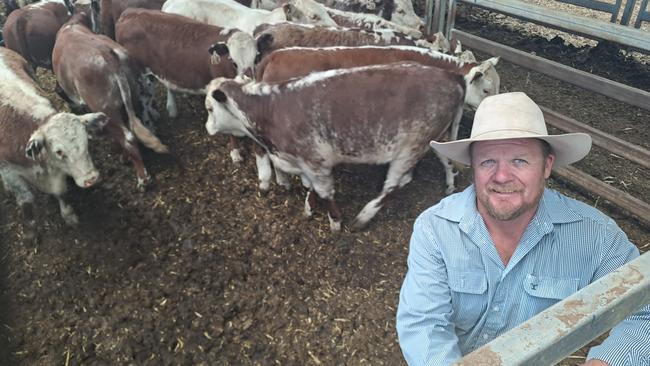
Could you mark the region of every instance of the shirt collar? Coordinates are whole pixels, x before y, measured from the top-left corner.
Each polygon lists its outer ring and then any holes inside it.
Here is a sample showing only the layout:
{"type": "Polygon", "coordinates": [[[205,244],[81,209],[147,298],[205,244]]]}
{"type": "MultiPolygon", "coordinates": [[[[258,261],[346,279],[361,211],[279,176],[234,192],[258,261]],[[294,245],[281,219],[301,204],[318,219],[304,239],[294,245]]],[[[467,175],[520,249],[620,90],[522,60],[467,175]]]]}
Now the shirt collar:
{"type": "MultiPolygon", "coordinates": [[[[571,208],[557,191],[549,188],[545,188],[544,192],[537,211],[533,219],[538,225],[549,226],[545,231],[551,229],[550,225],[573,222],[581,220],[581,216],[571,208]]],[[[445,219],[459,223],[460,229],[466,232],[481,219],[481,217],[476,206],[476,195],[473,183],[463,191],[455,194],[455,200],[449,200],[445,199],[447,205],[456,205],[457,209],[445,209],[437,211],[437,215],[445,219]]]]}

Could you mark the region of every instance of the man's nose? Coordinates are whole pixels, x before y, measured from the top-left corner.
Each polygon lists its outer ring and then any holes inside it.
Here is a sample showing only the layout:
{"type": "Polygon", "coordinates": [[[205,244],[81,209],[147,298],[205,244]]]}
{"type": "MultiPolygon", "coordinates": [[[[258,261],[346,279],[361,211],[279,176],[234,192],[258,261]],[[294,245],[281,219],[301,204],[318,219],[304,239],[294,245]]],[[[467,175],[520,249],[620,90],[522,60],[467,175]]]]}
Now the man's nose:
{"type": "Polygon", "coordinates": [[[504,163],[498,163],[496,169],[494,176],[494,180],[498,182],[505,182],[509,181],[512,177],[512,172],[511,168],[508,164],[504,163]]]}

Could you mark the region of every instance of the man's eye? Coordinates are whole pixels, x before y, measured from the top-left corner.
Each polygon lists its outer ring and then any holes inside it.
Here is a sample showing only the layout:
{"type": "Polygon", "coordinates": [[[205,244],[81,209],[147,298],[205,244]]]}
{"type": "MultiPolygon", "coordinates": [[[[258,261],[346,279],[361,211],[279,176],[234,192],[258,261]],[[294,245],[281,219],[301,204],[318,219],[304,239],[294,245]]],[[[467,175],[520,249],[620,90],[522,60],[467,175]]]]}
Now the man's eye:
{"type": "Polygon", "coordinates": [[[482,161],[480,165],[483,167],[490,167],[494,165],[495,163],[495,161],[493,160],[484,160],[486,161],[482,161]]]}
{"type": "Polygon", "coordinates": [[[513,163],[517,166],[521,166],[526,165],[529,163],[526,160],[522,159],[514,159],[513,163]]]}

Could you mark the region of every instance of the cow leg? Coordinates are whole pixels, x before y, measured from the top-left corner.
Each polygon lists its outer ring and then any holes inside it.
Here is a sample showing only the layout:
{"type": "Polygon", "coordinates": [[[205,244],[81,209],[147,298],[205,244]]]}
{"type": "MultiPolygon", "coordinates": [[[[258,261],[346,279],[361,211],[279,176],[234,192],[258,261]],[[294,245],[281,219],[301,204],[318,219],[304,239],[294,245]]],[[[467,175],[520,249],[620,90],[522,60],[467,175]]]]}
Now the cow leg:
{"type": "Polygon", "coordinates": [[[160,115],[155,106],[155,82],[152,75],[143,73],[138,77],[139,95],[139,99],[142,110],[142,120],[145,126],[155,133],[155,122],[160,119],[160,115]]]}
{"type": "Polygon", "coordinates": [[[463,113],[463,108],[459,108],[455,115],[451,125],[451,130],[450,141],[454,141],[457,140],[460,123],[463,113]]]}
{"type": "Polygon", "coordinates": [[[304,209],[304,213],[305,217],[309,218],[313,216],[313,213],[317,203],[317,197],[313,190],[309,189],[307,193],[305,198],[304,209]]]}
{"type": "Polygon", "coordinates": [[[289,178],[288,174],[278,168],[275,165],[273,166],[274,170],[277,184],[282,186],[283,187],[288,190],[291,189],[291,182],[289,178]]]}
{"type": "Polygon", "coordinates": [[[454,192],[456,188],[455,185],[455,178],[458,174],[458,173],[450,159],[440,154],[436,151],[436,154],[443,165],[445,169],[445,173],[446,187],[445,193],[448,195],[454,192]]]}
{"type": "Polygon", "coordinates": [[[367,203],[361,211],[357,215],[351,225],[352,230],[359,230],[365,227],[368,223],[384,205],[385,201],[396,189],[405,185],[412,179],[412,170],[418,159],[411,157],[407,159],[391,161],[387,174],[382,191],[379,196],[367,203]]]}
{"type": "Polygon", "coordinates": [[[272,178],[272,172],[270,158],[268,154],[265,151],[261,153],[261,155],[257,148],[255,152],[257,170],[258,172],[259,185],[259,189],[263,192],[267,192],[269,191],[272,178]]]}
{"type": "Polygon", "coordinates": [[[334,189],[334,180],[329,170],[315,175],[306,176],[309,180],[313,189],[324,202],[328,212],[328,217],[331,231],[340,231],[341,227],[341,213],[334,199],[335,190],[334,189]]]}
{"type": "Polygon", "coordinates": [[[90,112],[86,106],[75,103],[67,94],[63,89],[57,81],[55,87],[55,91],[57,95],[67,103],[73,113],[79,115],[85,114],[90,112]]]}
{"type": "Polygon", "coordinates": [[[36,234],[36,224],[33,212],[33,207],[34,197],[28,185],[20,176],[8,169],[0,169],[0,175],[6,189],[10,190],[14,195],[17,203],[21,210],[21,215],[24,222],[25,223],[23,229],[25,239],[32,240],[36,234]]]}
{"type": "Polygon", "coordinates": [[[236,136],[230,135],[229,138],[230,154],[231,159],[235,165],[239,165],[242,161],[243,163],[243,158],[240,151],[239,144],[239,143],[236,136]]]}
{"type": "Polygon", "coordinates": [[[176,105],[174,93],[171,89],[167,88],[167,102],[166,106],[168,113],[169,117],[174,118],[176,118],[178,115],[177,105],[176,105]]]}
{"type": "Polygon", "coordinates": [[[137,187],[139,191],[144,192],[151,181],[151,179],[144,165],[137,143],[135,136],[125,127],[121,123],[119,124],[115,123],[116,120],[112,119],[106,127],[109,132],[115,141],[117,141],[124,150],[131,161],[136,171],[137,179],[137,187]]]}
{"type": "Polygon", "coordinates": [[[65,202],[61,196],[57,196],[58,201],[61,215],[67,225],[71,226],[75,226],[79,224],[78,216],[76,215],[72,206],[65,202]]]}

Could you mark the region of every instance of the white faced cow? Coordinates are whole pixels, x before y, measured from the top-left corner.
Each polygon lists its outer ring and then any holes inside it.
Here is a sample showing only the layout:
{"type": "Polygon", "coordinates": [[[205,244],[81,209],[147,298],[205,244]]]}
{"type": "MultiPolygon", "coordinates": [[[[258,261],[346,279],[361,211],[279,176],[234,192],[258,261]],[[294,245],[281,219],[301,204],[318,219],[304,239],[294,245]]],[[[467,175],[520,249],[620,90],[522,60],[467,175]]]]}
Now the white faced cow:
{"type": "MultiPolygon", "coordinates": [[[[331,170],[340,163],[390,164],[382,193],[367,204],[355,218],[352,228],[360,228],[366,225],[383,205],[388,196],[411,181],[413,167],[428,150],[428,142],[444,135],[452,123],[461,118],[466,84],[461,76],[436,68],[413,63],[396,63],[313,73],[306,77],[278,83],[253,83],[245,84],[220,78],[212,81],[207,90],[206,105],[208,116],[206,127],[209,133],[244,133],[267,149],[276,168],[288,173],[300,175],[304,183],[325,200],[332,230],[340,230],[341,215],[334,201],[334,183],[331,170]]],[[[311,214],[311,194],[307,194],[305,213],[311,214]]]]}
{"type": "Polygon", "coordinates": [[[249,8],[233,0],[197,0],[193,1],[179,0],[167,0],[161,9],[165,12],[180,14],[205,23],[225,28],[236,28],[252,35],[255,28],[259,25],[265,23],[271,24],[288,21],[299,23],[307,23],[334,26],[337,25],[323,9],[321,5],[312,0],[289,0],[280,7],[272,11],[249,8]]]}
{"type": "Polygon", "coordinates": [[[6,189],[13,192],[26,220],[27,226],[26,234],[33,234],[34,224],[31,215],[34,198],[31,187],[58,197],[61,215],[67,224],[74,225],[79,221],[72,207],[61,198],[67,189],[66,177],[70,176],[79,187],[87,188],[98,182],[99,174],[93,164],[88,152],[88,141],[87,128],[102,128],[106,123],[108,118],[102,113],[93,113],[80,116],[56,111],[32,78],[30,65],[19,55],[8,49],[0,48],[0,175],[6,189]]]}
{"type": "MultiPolygon", "coordinates": [[[[233,78],[247,74],[251,77],[257,50],[255,41],[251,35],[234,29],[225,30],[219,27],[210,25],[179,15],[144,9],[129,9],[122,15],[116,26],[116,39],[132,57],[136,59],[168,87],[167,109],[170,117],[176,117],[178,112],[172,90],[201,94],[205,94],[205,88],[211,80],[217,77],[233,78]]],[[[235,163],[241,162],[242,158],[236,146],[235,138],[231,137],[231,157],[235,163]]]]}
{"type": "Polygon", "coordinates": [[[34,67],[52,68],[52,54],[57,32],[60,28],[71,16],[72,8],[68,1],[68,7],[60,0],[51,0],[31,4],[13,11],[7,18],[3,28],[3,35],[6,47],[17,52],[22,56],[34,67]]]}
{"type": "Polygon", "coordinates": [[[423,35],[419,28],[414,28],[387,20],[375,14],[357,13],[346,11],[328,8],[321,4],[323,10],[335,21],[338,26],[352,28],[358,28],[371,30],[380,29],[391,29],[408,35],[417,38],[421,38],[423,35]]]}
{"type": "Polygon", "coordinates": [[[160,153],[168,152],[167,147],[150,131],[142,123],[135,113],[134,104],[137,105],[139,93],[138,76],[142,75],[139,64],[128,56],[126,50],[108,37],[92,33],[88,26],[88,16],[84,13],[77,13],[59,31],[53,54],[53,65],[57,80],[69,99],[76,105],[83,105],[96,112],[104,112],[109,118],[107,129],[113,139],[122,146],[132,161],[136,170],[139,189],[144,190],[151,179],[144,166],[137,144],[136,137],[146,146],[160,153]]]}

